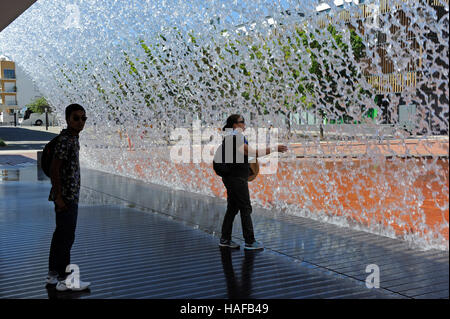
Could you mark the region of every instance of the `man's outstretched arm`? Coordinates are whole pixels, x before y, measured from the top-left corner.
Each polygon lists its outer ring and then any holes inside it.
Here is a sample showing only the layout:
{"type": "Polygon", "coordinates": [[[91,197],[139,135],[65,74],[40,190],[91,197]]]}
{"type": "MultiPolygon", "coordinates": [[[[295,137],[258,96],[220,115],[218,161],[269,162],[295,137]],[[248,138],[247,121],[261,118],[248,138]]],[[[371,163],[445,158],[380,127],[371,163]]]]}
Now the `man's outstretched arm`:
{"type": "Polygon", "coordinates": [[[240,149],[240,151],[244,153],[247,157],[250,153],[250,156],[256,155],[256,157],[259,157],[267,155],[274,151],[283,152],[287,151],[287,147],[283,145],[280,144],[272,148],[268,147],[260,149],[255,149],[251,147],[246,144],[243,144],[240,149]]]}

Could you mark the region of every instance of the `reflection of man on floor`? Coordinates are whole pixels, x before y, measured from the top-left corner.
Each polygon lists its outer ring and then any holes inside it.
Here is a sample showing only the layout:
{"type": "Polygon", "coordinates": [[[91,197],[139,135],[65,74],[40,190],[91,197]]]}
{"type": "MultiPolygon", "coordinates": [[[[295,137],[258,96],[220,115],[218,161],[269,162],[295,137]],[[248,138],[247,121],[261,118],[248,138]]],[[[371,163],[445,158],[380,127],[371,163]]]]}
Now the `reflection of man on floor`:
{"type": "Polygon", "coordinates": [[[246,299],[251,298],[251,294],[252,286],[251,282],[252,278],[254,260],[256,253],[252,251],[244,251],[245,255],[241,266],[241,278],[239,281],[235,274],[232,262],[231,250],[227,248],[220,248],[221,250],[222,263],[226,279],[228,294],[228,299],[246,299]]]}

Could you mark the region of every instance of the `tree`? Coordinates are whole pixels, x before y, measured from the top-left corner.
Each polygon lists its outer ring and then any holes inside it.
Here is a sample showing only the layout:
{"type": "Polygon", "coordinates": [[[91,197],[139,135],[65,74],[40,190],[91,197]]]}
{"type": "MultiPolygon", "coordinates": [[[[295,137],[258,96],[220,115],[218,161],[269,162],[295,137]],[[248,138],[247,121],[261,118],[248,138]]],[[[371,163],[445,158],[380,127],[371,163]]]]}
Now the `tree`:
{"type": "Polygon", "coordinates": [[[26,105],[26,106],[31,112],[32,113],[45,113],[46,108],[48,108],[48,111],[51,112],[51,108],[50,108],[49,104],[45,98],[46,97],[40,97],[38,98],[37,98],[32,102],[26,105]]]}
{"type": "Polygon", "coordinates": [[[361,81],[364,81],[363,75],[358,66],[365,53],[365,47],[363,43],[363,39],[351,28],[348,29],[350,40],[348,44],[343,40],[344,34],[337,31],[336,27],[330,24],[325,28],[321,30],[316,30],[315,34],[306,32],[300,28],[297,29],[297,44],[303,47],[309,55],[311,63],[308,72],[308,76],[304,77],[305,87],[299,85],[299,90],[301,94],[307,93],[315,99],[314,107],[317,111],[316,112],[322,119],[320,128],[321,138],[323,138],[323,129],[322,124],[324,120],[340,121],[344,122],[355,121],[359,121],[363,113],[366,111],[360,102],[363,98],[367,100],[373,98],[373,93],[362,88],[361,81]],[[356,115],[355,119],[349,111],[352,106],[358,106],[362,109],[356,115]],[[320,37],[321,41],[316,40],[320,37]]]}

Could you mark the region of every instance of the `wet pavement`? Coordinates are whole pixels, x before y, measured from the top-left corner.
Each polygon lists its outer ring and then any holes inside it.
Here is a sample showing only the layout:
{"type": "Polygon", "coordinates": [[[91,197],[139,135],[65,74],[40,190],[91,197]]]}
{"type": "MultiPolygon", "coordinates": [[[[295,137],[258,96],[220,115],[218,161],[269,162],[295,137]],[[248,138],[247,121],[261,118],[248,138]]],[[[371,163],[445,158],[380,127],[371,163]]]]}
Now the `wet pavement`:
{"type": "MultiPolygon", "coordinates": [[[[92,281],[90,292],[57,294],[53,287],[45,288],[49,247],[54,226],[53,204],[47,201],[50,184],[33,162],[20,165],[3,167],[0,179],[0,298],[250,298],[448,298],[449,258],[448,252],[434,250],[424,251],[409,248],[405,242],[302,218],[255,208],[253,215],[256,238],[265,244],[266,250],[259,252],[219,249],[218,244],[220,228],[226,205],[224,200],[176,190],[123,177],[86,169],[82,170],[82,199],[80,204],[76,238],[72,251],[72,262],[80,267],[81,280],[92,281]],[[371,264],[379,265],[380,272],[380,289],[368,289],[365,282],[368,275],[365,268],[371,264]]],[[[234,240],[243,243],[239,217],[236,218],[233,230],[234,240]]]]}

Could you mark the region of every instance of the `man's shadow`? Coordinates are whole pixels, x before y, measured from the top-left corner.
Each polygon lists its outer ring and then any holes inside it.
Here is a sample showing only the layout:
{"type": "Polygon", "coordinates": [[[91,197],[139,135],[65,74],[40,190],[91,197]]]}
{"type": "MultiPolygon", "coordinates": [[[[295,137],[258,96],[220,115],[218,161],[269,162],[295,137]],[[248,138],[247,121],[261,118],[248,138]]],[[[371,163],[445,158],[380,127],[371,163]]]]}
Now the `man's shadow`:
{"type": "Polygon", "coordinates": [[[226,247],[220,247],[223,268],[226,279],[228,294],[228,299],[247,299],[251,298],[252,288],[252,277],[254,261],[255,257],[258,252],[244,250],[244,258],[242,262],[241,269],[241,276],[240,280],[236,277],[233,266],[232,261],[232,250],[226,247]]]}

